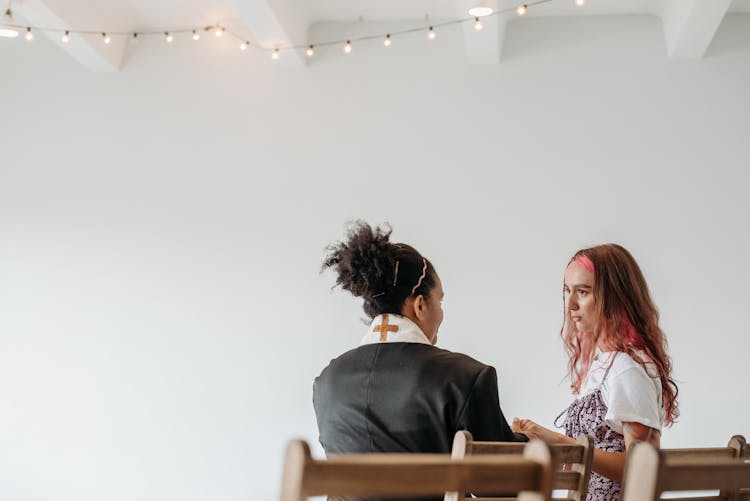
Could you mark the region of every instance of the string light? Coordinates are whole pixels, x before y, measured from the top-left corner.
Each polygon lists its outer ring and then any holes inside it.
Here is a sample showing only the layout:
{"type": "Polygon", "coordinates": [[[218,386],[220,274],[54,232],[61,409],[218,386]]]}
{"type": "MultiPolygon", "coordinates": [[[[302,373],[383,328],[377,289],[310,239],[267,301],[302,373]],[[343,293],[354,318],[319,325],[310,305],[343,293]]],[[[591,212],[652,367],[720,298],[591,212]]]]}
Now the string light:
{"type": "MultiPolygon", "coordinates": [[[[167,43],[172,43],[174,39],[174,33],[192,33],[193,40],[199,40],[203,31],[213,32],[217,38],[223,37],[226,31],[229,36],[238,42],[240,50],[244,51],[253,46],[259,50],[267,51],[272,48],[254,44],[248,40],[244,41],[238,34],[217,24],[209,26],[179,29],[172,31],[143,31],[139,33],[115,31],[115,32],[100,31],[103,43],[108,46],[111,42],[111,36],[127,36],[132,35],[131,42],[135,42],[141,35],[151,36],[163,34],[167,43]]],[[[484,28],[481,17],[514,12],[521,16],[526,15],[529,5],[535,7],[540,4],[548,3],[556,0],[536,0],[531,4],[524,3],[495,11],[489,4],[489,0],[473,0],[475,7],[470,8],[471,18],[457,18],[441,22],[438,27],[457,25],[473,21],[475,30],[480,31],[484,28]]],[[[5,12],[4,21],[0,26],[0,36],[9,37],[17,37],[24,27],[13,24],[12,12],[9,7],[5,12]]],[[[314,54],[314,44],[306,45],[291,45],[273,48],[270,55],[273,60],[279,60],[281,51],[297,51],[304,50],[306,55],[311,58],[314,54]]],[[[338,44],[344,42],[343,50],[347,55],[353,51],[353,43],[377,39],[377,33],[350,39],[326,42],[322,45],[338,44]]],[[[26,26],[24,36],[29,42],[34,39],[37,31],[41,32],[60,33],[62,29],[51,27],[26,26]]],[[[424,29],[417,27],[384,34],[382,39],[385,47],[392,46],[393,37],[410,33],[424,29]]],[[[87,37],[98,31],[72,30],[65,30],[60,39],[63,44],[69,43],[71,34],[78,34],[87,37]]],[[[434,40],[438,37],[433,25],[428,25],[426,36],[430,40],[434,40]]],[[[585,5],[585,0],[573,0],[578,7],[585,5]]],[[[429,23],[429,18],[425,17],[425,24],[429,23]]]]}
{"type": "Polygon", "coordinates": [[[135,31],[132,35],[131,39],[131,43],[135,44],[138,40],[138,33],[136,32],[135,31]]]}
{"type": "Polygon", "coordinates": [[[3,22],[0,26],[0,37],[11,38],[16,38],[19,34],[18,30],[15,27],[11,9],[9,7],[5,13],[3,18],[3,22]]]}

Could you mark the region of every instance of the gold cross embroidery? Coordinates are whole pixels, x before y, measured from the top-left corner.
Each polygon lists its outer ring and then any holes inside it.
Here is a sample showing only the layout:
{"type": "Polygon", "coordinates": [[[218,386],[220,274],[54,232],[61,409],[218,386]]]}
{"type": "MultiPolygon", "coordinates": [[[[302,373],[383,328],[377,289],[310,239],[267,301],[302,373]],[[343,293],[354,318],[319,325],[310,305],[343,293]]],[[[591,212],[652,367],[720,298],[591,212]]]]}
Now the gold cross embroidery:
{"type": "Polygon", "coordinates": [[[375,326],[373,332],[380,332],[380,342],[385,342],[387,339],[388,332],[397,332],[399,328],[397,325],[392,325],[388,324],[388,314],[382,314],[382,320],[381,325],[375,326]]]}

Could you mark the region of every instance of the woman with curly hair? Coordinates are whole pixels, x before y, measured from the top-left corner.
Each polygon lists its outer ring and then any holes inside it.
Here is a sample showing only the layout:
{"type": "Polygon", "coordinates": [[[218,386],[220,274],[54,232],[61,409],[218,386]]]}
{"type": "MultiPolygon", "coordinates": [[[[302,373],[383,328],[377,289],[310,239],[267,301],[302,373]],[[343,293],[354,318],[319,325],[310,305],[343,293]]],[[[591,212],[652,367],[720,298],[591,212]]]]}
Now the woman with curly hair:
{"type": "Polygon", "coordinates": [[[415,452],[430,453],[449,453],[456,430],[468,429],[478,440],[526,441],[526,437],[512,432],[500,409],[496,370],[465,355],[436,348],[438,330],[443,318],[443,288],[439,277],[430,261],[409,245],[390,242],[391,228],[374,228],[363,222],[357,222],[350,230],[345,241],[331,245],[322,269],[332,269],[337,273],[336,285],[363,299],[363,308],[371,322],[357,347],[332,360],[315,381],[313,401],[322,445],[327,453],[415,452]]]}
{"type": "Polygon", "coordinates": [[[607,244],[577,251],[566,268],[563,287],[564,305],[564,319],[561,334],[569,356],[568,369],[575,400],[557,419],[564,418],[565,436],[547,429],[528,419],[514,420],[512,429],[532,437],[539,437],[551,443],[575,443],[574,438],[583,433],[594,436],[595,450],[587,501],[619,500],[627,448],[635,441],[648,441],[658,446],[663,425],[671,425],[678,416],[677,387],[671,375],[672,365],[668,355],[665,335],[659,326],[658,312],[650,296],[644,276],[632,255],[620,245],[607,244]]]}

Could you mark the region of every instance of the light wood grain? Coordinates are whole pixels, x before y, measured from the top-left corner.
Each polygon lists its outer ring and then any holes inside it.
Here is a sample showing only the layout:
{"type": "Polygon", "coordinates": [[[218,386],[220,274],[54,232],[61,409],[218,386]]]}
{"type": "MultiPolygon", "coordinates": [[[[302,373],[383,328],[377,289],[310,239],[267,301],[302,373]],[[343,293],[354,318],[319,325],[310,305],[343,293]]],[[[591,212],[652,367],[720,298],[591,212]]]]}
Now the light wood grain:
{"type": "Polygon", "coordinates": [[[638,443],[629,450],[624,479],[623,501],[654,501],[660,499],[661,493],[669,491],[693,491],[720,490],[719,497],[690,497],[673,499],[696,501],[701,500],[733,500],[742,499],[744,490],[750,488],[750,465],[740,455],[744,453],[744,440],[737,436],[731,439],[728,449],[734,450],[734,456],[727,456],[726,451],[719,448],[712,448],[701,451],[695,449],[673,450],[658,450],[650,444],[638,443]]]}
{"type": "Polygon", "coordinates": [[[441,495],[448,491],[471,489],[476,492],[495,493],[517,497],[522,501],[546,501],[550,499],[552,480],[552,456],[547,445],[539,441],[529,442],[523,455],[488,455],[456,460],[445,454],[358,454],[333,456],[324,460],[313,459],[306,443],[302,441],[292,441],[287,448],[281,491],[281,501],[301,501],[312,496],[414,496],[441,495]]]}
{"type": "MultiPolygon", "coordinates": [[[[586,499],[591,471],[594,447],[593,438],[587,435],[582,435],[577,440],[577,445],[549,445],[556,470],[552,479],[552,489],[567,491],[564,497],[555,499],[575,501],[582,501],[586,499]],[[559,471],[564,464],[565,471],[559,471]]],[[[455,434],[451,456],[455,459],[461,459],[469,457],[481,457],[485,455],[520,455],[524,449],[524,443],[475,441],[469,431],[460,431],[455,434]]],[[[443,501],[462,501],[467,499],[467,493],[477,494],[474,490],[469,489],[462,491],[447,492],[443,501]]],[[[481,498],[487,501],[506,501],[513,498],[481,498]]]]}

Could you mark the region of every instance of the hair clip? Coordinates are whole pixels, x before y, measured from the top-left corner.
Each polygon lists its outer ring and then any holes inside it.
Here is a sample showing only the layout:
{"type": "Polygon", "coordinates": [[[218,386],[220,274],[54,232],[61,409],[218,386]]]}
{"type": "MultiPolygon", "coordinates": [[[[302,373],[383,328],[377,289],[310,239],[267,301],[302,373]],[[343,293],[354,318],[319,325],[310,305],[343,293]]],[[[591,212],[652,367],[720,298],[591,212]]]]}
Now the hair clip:
{"type": "Polygon", "coordinates": [[[418,280],[416,284],[413,288],[411,292],[411,295],[413,295],[417,289],[418,289],[426,275],[427,267],[427,263],[425,258],[423,258],[423,268],[422,273],[418,280]]]}

